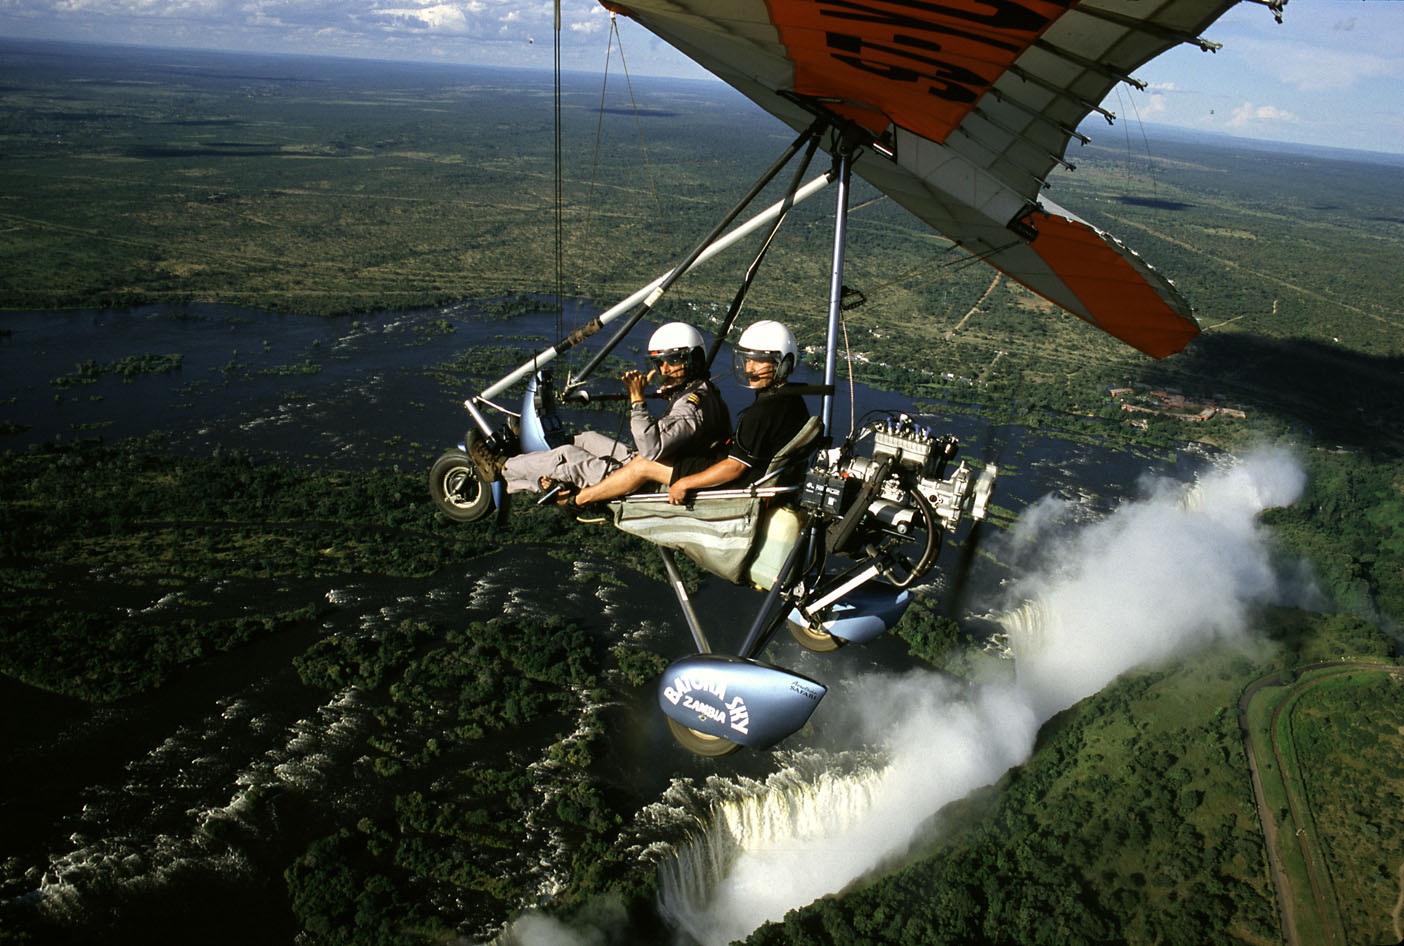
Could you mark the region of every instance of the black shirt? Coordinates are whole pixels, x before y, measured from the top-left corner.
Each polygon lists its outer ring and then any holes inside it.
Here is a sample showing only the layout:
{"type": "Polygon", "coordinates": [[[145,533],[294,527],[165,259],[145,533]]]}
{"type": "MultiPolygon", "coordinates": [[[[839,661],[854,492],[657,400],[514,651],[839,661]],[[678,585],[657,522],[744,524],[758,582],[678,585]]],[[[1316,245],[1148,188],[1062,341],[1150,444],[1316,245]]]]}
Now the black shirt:
{"type": "Polygon", "coordinates": [[[723,449],[704,455],[682,458],[673,466],[672,481],[703,470],[729,456],[744,464],[747,468],[738,478],[724,485],[728,488],[744,486],[763,476],[772,459],[801,429],[811,414],[800,395],[787,392],[785,385],[758,393],[753,404],[741,411],[734,434],[723,449]]]}

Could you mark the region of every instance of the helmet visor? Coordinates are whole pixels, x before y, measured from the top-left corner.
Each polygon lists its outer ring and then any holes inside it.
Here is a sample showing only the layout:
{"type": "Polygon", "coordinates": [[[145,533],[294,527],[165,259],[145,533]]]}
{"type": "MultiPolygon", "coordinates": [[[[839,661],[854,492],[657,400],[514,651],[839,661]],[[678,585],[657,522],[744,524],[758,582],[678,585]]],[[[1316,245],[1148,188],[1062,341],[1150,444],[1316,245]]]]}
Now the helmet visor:
{"type": "Polygon", "coordinates": [[[691,357],[691,352],[690,348],[681,347],[670,349],[650,351],[648,356],[652,365],[660,369],[667,365],[687,365],[691,357]]]}
{"type": "Polygon", "coordinates": [[[778,378],[781,359],[781,353],[773,351],[736,348],[733,352],[733,374],[739,382],[746,386],[751,386],[761,380],[767,385],[778,378]]]}

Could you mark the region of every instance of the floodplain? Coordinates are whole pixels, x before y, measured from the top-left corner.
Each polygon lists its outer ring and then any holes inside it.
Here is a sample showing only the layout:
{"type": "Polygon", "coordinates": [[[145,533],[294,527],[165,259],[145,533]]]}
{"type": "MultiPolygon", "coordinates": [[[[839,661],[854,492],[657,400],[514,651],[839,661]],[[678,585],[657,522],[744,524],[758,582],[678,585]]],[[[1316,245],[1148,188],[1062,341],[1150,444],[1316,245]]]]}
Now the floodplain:
{"type": "MultiPolygon", "coordinates": [[[[452,530],[423,499],[423,469],[437,447],[427,433],[327,451],[175,439],[173,416],[156,416],[141,436],[85,427],[83,404],[105,384],[197,384],[187,400],[235,400],[254,385],[297,391],[340,363],[290,341],[291,332],[205,365],[193,347],[92,354],[0,402],[6,699],[43,710],[37,742],[12,741],[7,770],[27,775],[5,810],[24,823],[24,805],[46,813],[27,822],[23,845],[5,853],[5,925],[36,936],[107,937],[111,940],[196,922],[142,886],[146,874],[173,868],[170,891],[256,918],[269,941],[398,942],[407,937],[489,934],[550,890],[557,915],[579,919],[608,896],[637,938],[662,937],[638,821],[641,785],[659,776],[636,761],[672,751],[650,734],[620,757],[615,743],[630,724],[618,706],[642,704],[677,641],[610,590],[658,579],[650,557],[620,538],[529,513],[498,529],[452,530]],[[96,782],[52,793],[42,780],[107,724],[170,694],[197,706],[193,683],[215,681],[256,650],[282,669],[277,713],[232,699],[170,734],[191,773],[167,778],[133,743],[94,763],[139,787],[149,811],[96,782]],[[505,586],[540,564],[513,556],[568,544],[583,552],[553,559],[569,619],[524,606],[507,591],[459,600],[431,576],[472,577],[505,586]],[[123,823],[178,841],[179,862],[123,847],[123,823]],[[608,641],[588,619],[600,600],[630,615],[608,641]],[[269,881],[227,869],[242,859],[275,865],[269,881]],[[126,584],[130,599],[96,603],[94,585],[126,584]],[[361,627],[349,617],[356,594],[379,616],[361,627]],[[248,739],[247,757],[221,760],[216,746],[248,739]],[[33,912],[36,890],[64,909],[33,912]],[[315,809],[298,832],[278,828],[315,809]]],[[[1282,942],[1279,903],[1233,707],[1251,682],[1341,658],[1398,659],[1395,633],[1404,616],[1404,170],[1398,160],[1358,153],[1284,153],[1249,142],[1102,135],[1053,180],[1053,199],[1118,235],[1178,281],[1207,331],[1183,356],[1151,363],[976,264],[879,196],[860,187],[855,197],[849,280],[868,302],[847,315],[858,379],[987,420],[970,449],[986,450],[1012,425],[1111,447],[1163,468],[1208,448],[1291,445],[1310,474],[1307,495],[1265,515],[1285,554],[1308,562],[1321,599],[1314,609],[1270,609],[1259,617],[1263,649],[1133,674],[1051,721],[1029,762],[962,804],[960,827],[859,889],[762,928],[753,942],[1282,942]],[[1243,417],[1129,412],[1107,394],[1113,386],[1216,401],[1243,417]]],[[[554,282],[549,76],[508,71],[6,43],[0,56],[0,346],[15,341],[35,314],[198,303],[327,320],[331,337],[406,313],[406,332],[443,342],[453,312],[477,314],[552,297],[610,304],[670,266],[792,136],[721,86],[650,80],[636,83],[638,117],[621,97],[601,112],[596,80],[568,81],[564,283],[554,282]]],[[[1402,690],[1388,674],[1313,689],[1295,704],[1290,744],[1304,775],[1293,801],[1320,827],[1315,888],[1306,866],[1291,868],[1301,921],[1338,926],[1347,942],[1397,939],[1402,690]],[[1308,918],[1328,874],[1336,911],[1308,918]]],[[[813,335],[827,292],[827,208],[799,213],[783,233],[746,308],[813,335]]],[[[476,346],[420,367],[418,403],[401,410],[422,422],[521,352],[476,346]]],[[[960,627],[930,606],[914,609],[890,643],[899,658],[962,670],[960,627]]],[[[683,284],[659,314],[714,320],[735,292],[739,267],[713,265],[683,284]]]]}

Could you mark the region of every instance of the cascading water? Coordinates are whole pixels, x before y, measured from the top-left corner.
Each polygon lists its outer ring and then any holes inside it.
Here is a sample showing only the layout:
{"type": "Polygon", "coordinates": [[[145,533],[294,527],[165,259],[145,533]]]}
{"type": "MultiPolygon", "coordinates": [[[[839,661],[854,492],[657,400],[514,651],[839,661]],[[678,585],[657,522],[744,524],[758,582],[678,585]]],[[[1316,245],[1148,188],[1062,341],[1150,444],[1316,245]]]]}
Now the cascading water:
{"type": "Polygon", "coordinates": [[[1006,683],[971,688],[931,671],[915,671],[900,676],[866,675],[853,682],[863,695],[864,715],[835,723],[879,749],[862,754],[862,764],[842,763],[860,756],[846,752],[834,759],[821,753],[803,756],[763,782],[737,784],[711,780],[706,807],[698,816],[698,828],[660,864],[660,909],[677,928],[706,946],[742,938],[765,921],[778,920],[789,910],[847,886],[898,861],[941,807],[992,781],[1030,752],[1038,727],[1029,706],[1006,683]]]}
{"type": "Polygon", "coordinates": [[[738,861],[783,844],[844,833],[872,807],[875,778],[882,768],[874,759],[841,759],[810,752],[790,755],[790,764],[763,781],[708,779],[704,790],[698,792],[690,783],[676,782],[651,813],[657,824],[669,821],[686,827],[687,841],[671,850],[659,865],[660,904],[665,920],[699,942],[710,942],[723,918],[711,915],[710,907],[718,890],[724,886],[738,861]]]}
{"type": "Polygon", "coordinates": [[[917,671],[898,677],[877,674],[851,682],[847,701],[818,724],[828,731],[847,731],[859,753],[786,753],[782,770],[762,781],[709,779],[702,789],[681,782],[649,813],[659,822],[692,823],[682,840],[650,853],[659,858],[660,910],[681,934],[705,946],[727,943],[825,894],[836,893],[901,859],[936,812],[1028,758],[1041,723],[1136,666],[1173,659],[1215,640],[1244,640],[1254,605],[1284,598],[1257,515],[1266,508],[1293,502],[1304,486],[1304,474],[1285,452],[1258,455],[1204,476],[1188,503],[1181,484],[1149,486],[1146,498],[1125,504],[1101,522],[1070,527],[1056,515],[1031,515],[1010,544],[1038,556],[1024,565],[1005,616],[1018,667],[1015,680],[964,687],[934,673],[917,671]]]}
{"type": "Polygon", "coordinates": [[[1041,647],[1044,636],[1044,629],[1057,618],[1041,600],[1036,599],[1025,602],[1017,608],[998,614],[995,619],[1004,629],[1007,638],[1010,658],[1018,654],[1030,655],[1041,647]]]}

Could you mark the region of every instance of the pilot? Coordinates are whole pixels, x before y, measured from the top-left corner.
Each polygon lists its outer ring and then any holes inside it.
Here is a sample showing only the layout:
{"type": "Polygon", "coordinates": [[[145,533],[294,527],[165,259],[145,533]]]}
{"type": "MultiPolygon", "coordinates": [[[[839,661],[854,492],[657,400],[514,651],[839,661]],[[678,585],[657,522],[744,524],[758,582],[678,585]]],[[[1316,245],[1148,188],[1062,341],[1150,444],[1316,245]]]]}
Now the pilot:
{"type": "Polygon", "coordinates": [[[734,488],[747,485],[764,473],[771,460],[801,429],[810,416],[802,396],[787,389],[787,381],[797,362],[797,345],[793,334],[783,323],[765,319],[752,325],[741,334],[734,352],[734,368],[738,380],[757,394],[753,403],[742,411],[731,439],[717,450],[683,456],[672,462],[637,456],[595,485],[578,491],[573,500],[578,505],[600,502],[631,493],[651,483],[667,486],[670,503],[682,504],[691,490],[725,486],[734,488]]]}
{"type": "MultiPolygon", "coordinates": [[[[630,426],[637,455],[651,460],[673,460],[692,450],[706,450],[725,441],[730,427],[730,414],[720,393],[708,377],[705,346],[699,331],[683,322],[670,322],[659,327],[648,340],[648,356],[654,367],[646,374],[633,368],[621,376],[630,400],[630,426]],[[654,418],[645,402],[645,388],[656,376],[660,381],[659,392],[670,400],[664,415],[654,418]]],[[[509,492],[544,490],[559,487],[561,500],[578,488],[596,484],[633,454],[627,445],[596,431],[583,431],[571,443],[550,450],[524,453],[509,457],[492,450],[475,427],[468,432],[465,445],[484,483],[503,477],[509,492]]]]}

